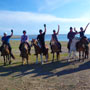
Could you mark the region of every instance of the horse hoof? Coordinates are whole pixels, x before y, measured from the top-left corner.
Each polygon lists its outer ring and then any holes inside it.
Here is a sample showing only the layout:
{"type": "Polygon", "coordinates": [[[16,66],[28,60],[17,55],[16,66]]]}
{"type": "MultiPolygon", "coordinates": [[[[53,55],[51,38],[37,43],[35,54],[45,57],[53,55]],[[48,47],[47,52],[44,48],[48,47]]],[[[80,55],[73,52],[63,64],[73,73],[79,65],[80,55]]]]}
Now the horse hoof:
{"type": "Polygon", "coordinates": [[[8,63],[11,64],[11,61],[8,63]]]}

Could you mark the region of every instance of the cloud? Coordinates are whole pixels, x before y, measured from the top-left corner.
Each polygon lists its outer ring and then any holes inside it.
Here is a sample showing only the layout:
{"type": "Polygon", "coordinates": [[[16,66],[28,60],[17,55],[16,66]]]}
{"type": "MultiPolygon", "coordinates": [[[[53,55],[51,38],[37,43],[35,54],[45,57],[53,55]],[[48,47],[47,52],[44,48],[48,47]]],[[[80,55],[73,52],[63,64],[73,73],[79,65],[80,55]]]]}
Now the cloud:
{"type": "MultiPolygon", "coordinates": [[[[13,28],[16,32],[17,35],[17,31],[19,35],[22,31],[24,29],[29,30],[27,31],[31,34],[33,34],[34,31],[36,35],[37,32],[38,34],[38,30],[41,28],[43,28],[42,26],[45,22],[47,25],[48,31],[46,32],[50,33],[53,31],[49,31],[53,29],[53,28],[57,28],[57,24],[60,24],[63,30],[61,33],[66,33],[69,31],[63,31],[65,30],[71,26],[75,26],[79,25],[77,26],[82,25],[86,25],[89,21],[89,17],[84,17],[84,16],[76,18],[64,18],[58,17],[48,14],[43,14],[37,13],[27,12],[11,11],[0,11],[0,32],[1,30],[6,31],[10,31],[11,28],[13,28]],[[83,23],[85,24],[82,24],[83,23]]],[[[0,33],[1,35],[1,31],[0,33]]]]}
{"type": "Polygon", "coordinates": [[[47,14],[43,14],[28,12],[21,12],[15,11],[17,12],[11,11],[0,11],[0,20],[1,22],[8,23],[8,22],[11,23],[21,23],[36,22],[41,22],[39,23],[48,22],[46,23],[51,22],[88,22],[89,20],[89,18],[82,17],[78,18],[62,18],[47,14]]]}

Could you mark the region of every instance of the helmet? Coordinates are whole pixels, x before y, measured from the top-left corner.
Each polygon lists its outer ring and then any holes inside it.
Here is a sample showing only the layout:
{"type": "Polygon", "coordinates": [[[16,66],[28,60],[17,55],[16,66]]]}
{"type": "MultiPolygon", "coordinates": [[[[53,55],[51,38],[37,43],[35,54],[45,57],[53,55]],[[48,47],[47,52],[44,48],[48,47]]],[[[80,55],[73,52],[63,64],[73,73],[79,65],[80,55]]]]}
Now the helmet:
{"type": "Polygon", "coordinates": [[[7,32],[5,32],[3,33],[7,35],[7,32]]]}
{"type": "Polygon", "coordinates": [[[80,26],[80,30],[83,30],[82,26],[81,28],[80,26]]]}
{"type": "Polygon", "coordinates": [[[40,32],[42,32],[41,28],[39,31],[40,32]]]}
{"type": "Polygon", "coordinates": [[[24,31],[23,29],[23,33],[26,33],[25,29],[24,31]]]}
{"type": "Polygon", "coordinates": [[[56,32],[54,29],[53,32],[56,32]]]}
{"type": "Polygon", "coordinates": [[[70,27],[70,31],[71,30],[74,28],[70,27]]]}

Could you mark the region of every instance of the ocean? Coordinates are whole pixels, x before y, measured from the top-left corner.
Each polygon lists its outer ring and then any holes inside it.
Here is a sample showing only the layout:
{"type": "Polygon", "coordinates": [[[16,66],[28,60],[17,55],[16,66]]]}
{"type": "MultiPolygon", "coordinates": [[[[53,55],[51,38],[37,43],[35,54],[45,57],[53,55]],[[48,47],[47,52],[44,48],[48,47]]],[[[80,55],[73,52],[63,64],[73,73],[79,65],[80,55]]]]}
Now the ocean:
{"type": "MultiPolygon", "coordinates": [[[[68,41],[67,36],[66,34],[61,34],[57,35],[59,41],[68,41]]],[[[51,36],[53,35],[47,34],[49,35],[45,35],[45,41],[50,41],[51,40],[51,36]]],[[[29,41],[33,40],[31,39],[36,39],[37,37],[37,35],[29,35],[29,41]]],[[[16,37],[18,38],[11,38],[11,40],[20,40],[20,36],[16,37]]],[[[90,34],[88,34],[84,35],[88,38],[90,38],[90,34]]],[[[79,37],[79,35],[76,35],[76,37],[79,37]]]]}

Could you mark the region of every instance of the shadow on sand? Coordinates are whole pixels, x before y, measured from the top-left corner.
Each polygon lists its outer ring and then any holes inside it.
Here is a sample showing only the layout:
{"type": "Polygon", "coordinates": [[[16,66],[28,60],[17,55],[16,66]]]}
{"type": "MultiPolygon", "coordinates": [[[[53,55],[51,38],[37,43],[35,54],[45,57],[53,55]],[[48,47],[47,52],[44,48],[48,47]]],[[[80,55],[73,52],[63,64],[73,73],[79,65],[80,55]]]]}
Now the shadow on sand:
{"type": "Polygon", "coordinates": [[[58,76],[65,75],[77,72],[83,70],[90,69],[90,61],[85,62],[85,63],[81,65],[80,64],[78,68],[70,69],[65,69],[61,71],[57,72],[52,71],[55,70],[59,68],[62,68],[71,64],[67,62],[63,62],[57,61],[57,62],[45,64],[44,65],[38,64],[39,65],[33,64],[21,66],[23,65],[21,65],[8,67],[0,66],[0,76],[4,77],[10,75],[12,75],[13,74],[13,77],[21,77],[27,75],[33,74],[32,78],[33,77],[43,76],[44,79],[55,76],[58,76]],[[14,74],[12,73],[16,73],[14,74]]]}

